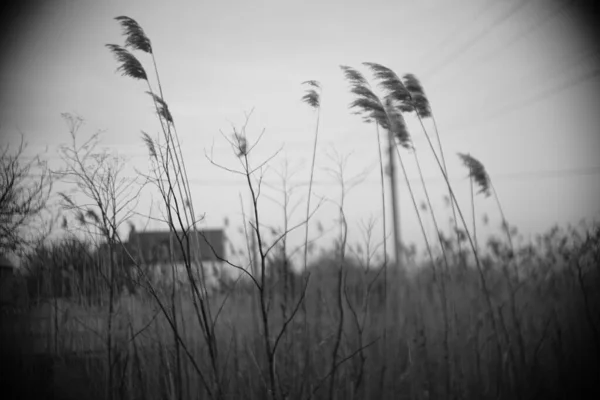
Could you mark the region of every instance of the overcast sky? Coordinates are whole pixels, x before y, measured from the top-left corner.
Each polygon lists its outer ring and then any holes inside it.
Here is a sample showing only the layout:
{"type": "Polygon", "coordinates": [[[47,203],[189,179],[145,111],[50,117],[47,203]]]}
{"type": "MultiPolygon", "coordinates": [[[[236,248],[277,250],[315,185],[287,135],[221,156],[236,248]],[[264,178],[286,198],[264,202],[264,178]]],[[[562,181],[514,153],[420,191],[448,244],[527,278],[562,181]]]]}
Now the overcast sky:
{"type": "MultiPolygon", "coordinates": [[[[128,158],[129,169],[148,170],[147,152],[140,138],[141,129],[155,136],[160,129],[144,84],[116,73],[117,63],[104,44],[124,42],[116,16],[125,15],[138,21],[152,41],[165,95],[177,125],[190,178],[196,210],[206,213],[205,227],[221,227],[227,217],[234,232],[241,223],[240,192],[248,209],[248,194],[242,180],[212,166],[203,155],[213,147],[215,161],[234,167],[237,161],[219,132],[230,133],[232,124],[242,124],[245,112],[255,109],[248,130],[251,139],[266,131],[252,158],[257,164],[283,146],[281,154],[271,162],[264,180],[277,186],[284,159],[297,171],[291,182],[307,182],[316,114],[301,101],[303,80],[320,80],[323,90],[315,195],[338,201],[340,187],[325,169],[333,166],[328,153],[349,154],[348,175],[370,171],[365,181],[347,195],[346,208],[353,239],[360,238],[359,221],[380,215],[376,131],[347,110],[351,97],[339,65],[361,68],[361,62],[379,62],[400,74],[413,73],[422,81],[431,103],[448,160],[449,173],[463,208],[469,208],[469,184],[455,153],[469,153],[484,163],[498,192],[510,223],[517,226],[526,239],[553,226],[598,217],[600,210],[600,114],[598,110],[600,92],[598,42],[579,10],[566,1],[296,1],[234,1],[46,1],[17,12],[4,39],[0,73],[0,109],[2,140],[14,141],[19,130],[26,136],[29,156],[48,148],[44,156],[59,167],[57,146],[70,140],[61,112],[74,112],[85,119],[82,138],[103,129],[102,144],[128,158]]],[[[444,205],[445,186],[416,122],[407,117],[438,217],[446,227],[450,212],[444,205]]],[[[423,243],[404,181],[399,179],[402,238],[408,243],[423,243]]],[[[492,198],[477,197],[478,228],[483,233],[499,233],[500,217],[492,198]],[[480,221],[484,213],[490,218],[488,228],[480,221]]],[[[261,210],[267,224],[282,224],[280,208],[265,196],[277,197],[279,192],[265,187],[261,210]]],[[[334,224],[335,207],[328,202],[315,217],[327,228],[334,224]]],[[[411,157],[406,153],[407,167],[420,203],[424,198],[411,157]]],[[[151,191],[140,200],[139,212],[157,214],[150,208],[151,191]]],[[[294,200],[305,198],[307,186],[300,186],[294,200]]],[[[291,220],[296,223],[305,211],[302,205],[291,220]]],[[[148,57],[138,56],[150,72],[148,57]]],[[[159,229],[158,223],[149,222],[147,229],[159,229]]],[[[135,225],[145,227],[146,221],[138,218],[135,225]]]]}

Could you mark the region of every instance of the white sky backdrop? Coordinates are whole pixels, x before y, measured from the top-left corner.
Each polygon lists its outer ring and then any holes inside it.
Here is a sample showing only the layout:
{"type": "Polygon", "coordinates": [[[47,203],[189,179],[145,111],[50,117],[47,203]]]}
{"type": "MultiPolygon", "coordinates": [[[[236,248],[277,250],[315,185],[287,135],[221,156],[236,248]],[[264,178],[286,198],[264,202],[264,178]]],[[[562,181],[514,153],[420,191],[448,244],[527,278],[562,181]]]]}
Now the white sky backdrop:
{"type": "MultiPolygon", "coordinates": [[[[466,213],[470,215],[467,172],[458,162],[456,152],[470,153],[484,163],[501,198],[507,217],[527,238],[552,226],[597,217],[600,210],[600,165],[598,43],[567,1],[296,1],[47,1],[21,16],[0,67],[2,140],[15,140],[18,129],[25,134],[30,155],[43,151],[53,166],[59,167],[57,146],[70,140],[61,112],[73,112],[87,120],[81,134],[86,137],[101,128],[103,144],[129,159],[130,168],[148,169],[147,152],[140,138],[141,129],[155,136],[160,129],[144,84],[114,73],[118,65],[104,44],[122,44],[121,28],[113,18],[123,14],[138,21],[152,41],[165,94],[179,131],[197,210],[206,213],[205,227],[222,227],[227,216],[232,236],[241,224],[239,193],[249,197],[242,180],[212,166],[203,155],[214,144],[215,160],[232,167],[237,164],[219,130],[230,133],[230,123],[241,124],[245,113],[255,108],[248,130],[252,138],[267,129],[252,158],[258,162],[283,146],[283,153],[272,162],[265,181],[276,185],[284,158],[298,168],[293,182],[308,180],[316,114],[301,102],[303,80],[315,79],[323,84],[322,107],[315,194],[338,200],[339,186],[323,169],[333,165],[325,155],[334,148],[341,154],[350,154],[348,175],[372,168],[367,180],[348,195],[346,202],[352,240],[360,238],[359,221],[380,215],[376,131],[347,110],[351,98],[339,64],[361,68],[361,62],[378,62],[401,74],[414,73],[421,81],[432,105],[445,148],[450,176],[466,213]]],[[[449,210],[443,206],[444,183],[416,123],[409,117],[409,126],[419,149],[435,210],[443,226],[448,227],[449,210]]],[[[400,179],[401,228],[404,241],[422,246],[423,242],[404,182],[400,179]]],[[[500,218],[492,198],[476,198],[480,233],[499,233],[500,218]],[[487,212],[491,226],[484,227],[480,219],[487,212]]],[[[280,208],[265,197],[260,210],[266,224],[282,224],[280,208]]],[[[334,224],[335,208],[329,203],[315,217],[327,228],[334,224]]],[[[156,210],[150,211],[151,190],[142,197],[137,211],[158,216],[156,210]]],[[[407,158],[419,203],[424,198],[412,160],[407,158]]],[[[306,195],[306,185],[296,192],[296,201],[306,195]]],[[[298,209],[292,223],[303,217],[304,205],[298,209]]],[[[138,54],[150,75],[149,58],[138,54]]],[[[264,188],[264,195],[277,196],[277,191],[264,188]]],[[[162,228],[155,222],[149,222],[148,229],[162,228]]],[[[147,221],[135,220],[139,230],[147,221]]]]}

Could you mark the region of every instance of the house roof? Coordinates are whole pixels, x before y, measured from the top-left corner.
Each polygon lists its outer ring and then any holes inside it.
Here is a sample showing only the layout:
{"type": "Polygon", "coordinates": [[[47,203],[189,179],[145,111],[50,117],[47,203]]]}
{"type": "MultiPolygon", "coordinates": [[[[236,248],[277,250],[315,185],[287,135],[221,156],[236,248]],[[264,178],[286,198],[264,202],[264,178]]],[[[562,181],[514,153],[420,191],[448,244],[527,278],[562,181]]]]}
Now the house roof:
{"type": "Polygon", "coordinates": [[[0,254],[0,268],[7,268],[11,269],[15,268],[15,265],[14,264],[9,258],[2,254],[0,254]]]}
{"type": "MultiPolygon", "coordinates": [[[[137,255],[142,256],[145,261],[155,260],[161,255],[156,252],[168,252],[171,236],[173,241],[173,256],[176,261],[184,261],[183,253],[180,245],[175,235],[169,231],[148,231],[140,232],[132,231],[129,236],[129,240],[128,245],[137,255]]],[[[191,254],[200,256],[201,260],[214,260],[218,259],[217,255],[222,258],[225,258],[225,252],[224,233],[222,229],[207,229],[201,230],[197,233],[193,232],[189,235],[189,242],[191,254]],[[196,241],[196,236],[199,244],[199,250],[195,245],[196,241]]],[[[182,232],[177,232],[177,237],[183,238],[182,232]]],[[[168,253],[164,254],[168,257],[168,253]]]]}

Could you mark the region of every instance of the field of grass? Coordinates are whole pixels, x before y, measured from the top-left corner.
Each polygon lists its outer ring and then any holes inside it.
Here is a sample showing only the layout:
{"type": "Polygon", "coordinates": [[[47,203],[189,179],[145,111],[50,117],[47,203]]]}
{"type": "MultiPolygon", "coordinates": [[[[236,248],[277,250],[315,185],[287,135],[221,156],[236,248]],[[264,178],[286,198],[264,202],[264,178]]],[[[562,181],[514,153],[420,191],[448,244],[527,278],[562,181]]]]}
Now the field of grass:
{"type": "MultiPolygon", "coordinates": [[[[485,272],[500,332],[495,332],[474,267],[454,266],[448,271],[435,271],[423,264],[413,273],[389,270],[387,297],[384,293],[382,275],[349,261],[344,267],[344,320],[338,355],[336,376],[331,394],[338,399],[412,399],[581,398],[597,392],[599,295],[593,288],[598,287],[599,235],[577,243],[523,248],[518,255],[520,277],[502,272],[506,260],[490,257],[485,272]],[[449,326],[445,327],[439,283],[443,278],[446,284],[446,299],[451,315],[449,326]],[[511,309],[511,286],[516,308],[511,309]],[[448,335],[448,352],[443,342],[448,335]]],[[[106,338],[108,334],[106,304],[82,305],[74,298],[48,299],[45,304],[16,315],[3,315],[3,384],[9,383],[24,398],[39,390],[53,391],[56,398],[120,398],[124,399],[211,398],[206,387],[219,387],[221,399],[268,399],[268,365],[260,316],[253,298],[257,291],[241,282],[237,287],[210,297],[215,324],[217,376],[211,376],[209,351],[189,296],[177,295],[177,314],[182,343],[190,354],[181,357],[178,369],[173,331],[153,299],[143,295],[122,295],[116,303],[113,323],[112,392],[108,394],[106,338]],[[202,379],[215,379],[215,386],[204,384],[202,379]]],[[[341,311],[336,307],[336,260],[324,257],[311,271],[305,311],[299,311],[281,337],[275,361],[280,399],[330,398],[332,356],[341,311]]],[[[295,302],[290,293],[284,297],[282,280],[272,279],[269,301],[270,331],[278,333],[295,302]]],[[[291,287],[303,281],[297,276],[287,286],[291,287]]],[[[161,294],[168,303],[170,295],[161,294]]]]}

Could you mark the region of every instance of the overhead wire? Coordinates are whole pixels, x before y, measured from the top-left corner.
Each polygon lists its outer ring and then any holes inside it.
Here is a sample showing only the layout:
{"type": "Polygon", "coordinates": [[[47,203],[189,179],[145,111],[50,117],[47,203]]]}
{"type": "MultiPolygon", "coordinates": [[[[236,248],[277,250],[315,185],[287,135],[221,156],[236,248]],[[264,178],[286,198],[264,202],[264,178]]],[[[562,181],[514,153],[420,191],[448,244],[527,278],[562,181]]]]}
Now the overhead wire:
{"type": "MultiPolygon", "coordinates": [[[[419,65],[423,65],[431,55],[435,53],[438,49],[446,47],[450,43],[461,33],[465,32],[465,26],[463,22],[456,24],[452,32],[444,35],[444,37],[436,46],[432,46],[427,52],[419,57],[419,65]]],[[[483,4],[478,10],[469,20],[472,23],[478,21],[483,15],[487,13],[492,6],[497,4],[497,1],[491,0],[483,4]]]]}
{"type": "MultiPolygon", "coordinates": [[[[476,126],[482,123],[493,121],[499,117],[504,116],[518,109],[523,109],[538,102],[549,98],[559,93],[585,82],[590,81],[600,76],[600,68],[596,68],[576,77],[572,77],[567,80],[543,89],[530,96],[508,103],[496,108],[490,113],[485,114],[474,121],[472,117],[473,112],[469,112],[469,122],[452,124],[448,129],[454,129],[468,125],[471,127],[476,126]]],[[[482,115],[482,112],[476,112],[477,115],[482,115]]]]}
{"type": "MultiPolygon", "coordinates": [[[[522,109],[542,100],[548,98],[579,84],[596,78],[600,72],[597,68],[600,53],[598,46],[593,47],[581,52],[575,57],[569,57],[564,59],[559,63],[551,64],[552,75],[545,79],[551,84],[530,95],[516,100],[512,97],[510,102],[495,107],[486,113],[485,106],[481,109],[477,110],[470,110],[467,117],[469,126],[479,125],[481,123],[490,121],[507,114],[517,109],[522,109]],[[583,66],[588,66],[592,65],[596,68],[590,71],[586,71],[578,75],[559,80],[558,77],[583,66]],[[473,120],[473,115],[483,115],[476,121],[473,120]]],[[[541,71],[535,70],[520,79],[526,82],[535,78],[541,71]]],[[[465,126],[466,122],[455,122],[448,129],[453,129],[465,126]]]]}
{"type": "Polygon", "coordinates": [[[513,16],[526,5],[528,4],[528,0],[521,0],[508,10],[508,12],[504,13],[497,18],[489,25],[485,27],[483,31],[478,34],[473,36],[470,40],[464,43],[449,55],[444,58],[423,74],[424,79],[430,78],[429,79],[433,78],[435,74],[441,70],[446,68],[455,61],[463,54],[469,50],[493,31],[497,27],[513,16]]]}
{"type": "MultiPolygon", "coordinates": [[[[535,179],[558,178],[574,176],[583,176],[600,174],[600,166],[589,166],[582,167],[532,171],[520,171],[492,175],[492,180],[512,180],[535,179]]],[[[246,180],[240,179],[239,181],[229,180],[191,178],[188,182],[192,185],[197,185],[218,187],[229,186],[238,186],[247,184],[246,180]]],[[[329,186],[339,184],[336,180],[314,180],[312,185],[329,186]]],[[[425,177],[423,181],[434,184],[446,182],[443,177],[425,177]]],[[[288,185],[305,186],[309,185],[308,181],[291,179],[288,185]]],[[[374,179],[366,179],[360,183],[373,184],[381,184],[380,180],[374,179]]],[[[276,188],[279,182],[273,182],[266,180],[262,181],[272,188],[276,188]]],[[[454,177],[449,177],[450,181],[459,182],[466,178],[454,177]]],[[[420,178],[412,178],[408,180],[412,183],[421,183],[420,178]]],[[[40,174],[31,173],[26,176],[33,177],[41,177],[40,174]]],[[[125,179],[134,179],[134,177],[122,177],[125,179]]],[[[406,182],[399,181],[400,185],[406,182]]]]}
{"type": "Polygon", "coordinates": [[[496,59],[492,56],[496,56],[504,52],[509,48],[514,46],[526,37],[531,35],[544,26],[544,25],[558,17],[565,15],[565,9],[573,4],[574,0],[570,0],[566,1],[561,1],[557,2],[558,6],[548,12],[541,18],[512,35],[510,38],[501,45],[480,56],[473,62],[468,63],[465,67],[448,78],[443,80],[441,84],[433,86],[435,90],[439,90],[454,82],[456,77],[458,74],[465,75],[469,70],[473,70],[474,66],[480,66],[496,59]]]}

